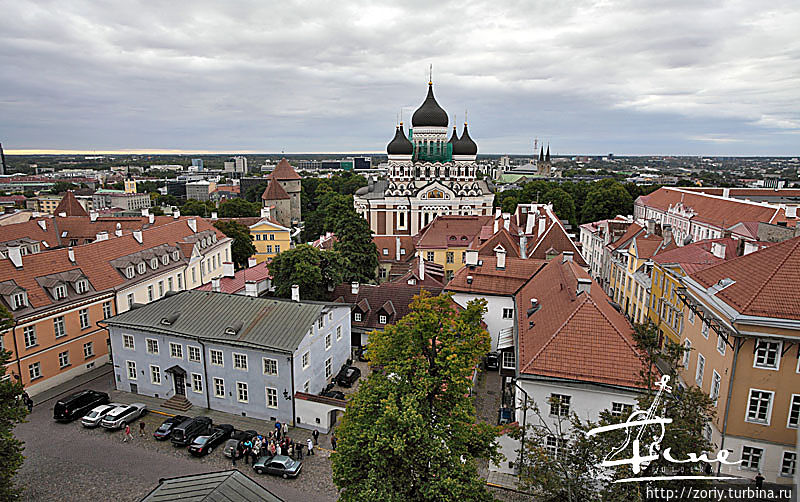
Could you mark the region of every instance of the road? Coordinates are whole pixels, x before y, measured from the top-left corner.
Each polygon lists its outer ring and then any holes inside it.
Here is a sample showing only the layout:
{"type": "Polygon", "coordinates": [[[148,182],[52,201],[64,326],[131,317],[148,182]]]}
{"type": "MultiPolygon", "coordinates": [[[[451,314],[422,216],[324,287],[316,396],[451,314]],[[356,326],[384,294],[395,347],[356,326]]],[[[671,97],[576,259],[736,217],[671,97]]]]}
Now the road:
{"type": "MultiPolygon", "coordinates": [[[[24,490],[22,501],[58,500],[62,502],[94,500],[139,501],[157,485],[159,478],[171,477],[231,469],[230,461],[218,450],[200,459],[189,456],[186,451],[154,440],[151,436],[136,439],[131,443],[122,443],[122,433],[96,429],[84,429],[78,421],[66,424],[57,423],[51,418],[55,398],[36,405],[27,422],[16,427],[16,436],[25,442],[25,463],[18,473],[17,482],[24,490]]],[[[236,465],[240,470],[286,501],[305,500],[335,501],[337,497],[330,480],[330,463],[324,455],[318,455],[312,458],[302,467],[304,471],[297,480],[284,480],[276,477],[256,475],[249,466],[236,465]]],[[[108,374],[81,387],[108,392],[113,388],[112,374],[108,374]]],[[[159,419],[152,414],[146,422],[155,423],[159,419]]]]}

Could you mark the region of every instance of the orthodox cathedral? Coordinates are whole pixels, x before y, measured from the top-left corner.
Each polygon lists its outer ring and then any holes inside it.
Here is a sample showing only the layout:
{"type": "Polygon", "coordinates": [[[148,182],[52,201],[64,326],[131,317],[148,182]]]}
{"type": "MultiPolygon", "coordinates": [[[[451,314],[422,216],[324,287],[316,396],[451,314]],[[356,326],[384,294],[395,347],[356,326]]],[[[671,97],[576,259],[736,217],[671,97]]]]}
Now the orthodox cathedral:
{"type": "Polygon", "coordinates": [[[367,219],[375,235],[415,235],[438,215],[491,215],[494,193],[485,180],[475,177],[480,169],[476,162],[477,146],[469,135],[466,120],[460,137],[454,123],[451,137],[447,137],[449,124],[448,115],[435,100],[432,84],[429,80],[427,98],[413,114],[411,127],[406,134],[402,121],[396,128],[395,136],[387,146],[389,174],[386,180],[370,181],[369,186],[360,188],[354,196],[354,204],[357,211],[367,219]]]}

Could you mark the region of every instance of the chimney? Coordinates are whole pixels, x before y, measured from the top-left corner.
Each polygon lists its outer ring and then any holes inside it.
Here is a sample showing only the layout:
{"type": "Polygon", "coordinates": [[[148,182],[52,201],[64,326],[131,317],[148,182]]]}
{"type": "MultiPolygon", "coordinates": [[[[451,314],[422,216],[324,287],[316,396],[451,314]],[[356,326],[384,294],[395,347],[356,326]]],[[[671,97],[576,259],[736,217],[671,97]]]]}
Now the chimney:
{"type": "Polygon", "coordinates": [[[672,225],[670,224],[664,224],[662,228],[663,238],[663,242],[665,246],[671,243],[673,239],[672,229],[672,225]]]}
{"type": "Polygon", "coordinates": [[[46,220],[37,220],[37,224],[45,231],[47,230],[47,225],[46,220]]]}
{"type": "Polygon", "coordinates": [[[538,220],[538,232],[536,236],[541,237],[545,231],[546,223],[546,221],[544,217],[540,217],[538,220]]]}
{"type": "Polygon", "coordinates": [[[191,218],[187,220],[187,224],[194,234],[195,233],[197,232],[197,224],[196,219],[192,218],[191,218]]]}
{"type": "Polygon", "coordinates": [[[141,229],[136,229],[138,230],[133,230],[133,236],[138,243],[141,244],[143,243],[143,238],[141,229]]]}
{"type": "Polygon", "coordinates": [[[180,218],[180,209],[176,207],[173,211],[173,218],[176,219],[180,218]]]}
{"type": "Polygon", "coordinates": [[[653,235],[655,232],[655,225],[656,223],[654,219],[648,219],[646,222],[647,235],[653,235]]]}
{"type": "Polygon", "coordinates": [[[257,261],[255,257],[252,257],[248,258],[248,268],[251,268],[256,266],[257,265],[257,261]]]}
{"type": "Polygon", "coordinates": [[[117,237],[121,237],[123,232],[121,228],[121,224],[117,222],[115,230],[115,234],[117,237]]]}
{"type": "Polygon", "coordinates": [[[73,265],[75,262],[75,258],[74,251],[72,247],[68,247],[68,257],[71,263],[72,261],[73,265]]]}
{"type": "Polygon", "coordinates": [[[747,255],[756,251],[759,249],[757,244],[753,242],[747,241],[745,241],[743,255],[747,255]]]}
{"type": "Polygon", "coordinates": [[[221,291],[220,284],[220,278],[218,277],[214,277],[216,278],[212,278],[211,282],[212,286],[212,291],[215,292],[219,292],[221,291]]]}
{"type": "Polygon", "coordinates": [[[591,279],[585,278],[578,278],[577,285],[577,289],[576,294],[586,293],[587,295],[591,293],[591,286],[592,282],[591,279]]]}
{"type": "Polygon", "coordinates": [[[271,217],[271,211],[269,206],[265,207],[262,207],[260,213],[262,218],[270,219],[271,217]]]}
{"type": "Polygon", "coordinates": [[[98,233],[97,232],[95,242],[98,242],[108,240],[109,236],[107,231],[103,231],[98,233]]]}
{"type": "Polygon", "coordinates": [[[502,209],[498,207],[496,210],[495,215],[495,219],[497,219],[501,218],[502,214],[502,209]]]}
{"type": "Polygon", "coordinates": [[[295,284],[294,283],[291,287],[291,297],[292,301],[297,302],[301,301],[300,300],[300,290],[299,285],[295,284]]]}
{"type": "Polygon", "coordinates": [[[155,215],[151,213],[149,213],[148,216],[148,221],[151,225],[154,223],[155,215]]]}
{"type": "Polygon", "coordinates": [[[21,248],[18,244],[14,246],[7,246],[7,252],[8,256],[13,265],[17,268],[22,268],[23,265],[22,260],[21,248]]]}
{"type": "Polygon", "coordinates": [[[711,253],[716,257],[722,259],[726,258],[725,257],[726,245],[717,242],[713,242],[711,248],[711,253]]]}
{"type": "Polygon", "coordinates": [[[503,224],[505,229],[508,230],[510,229],[510,215],[508,214],[504,214],[503,217],[503,224]]]}
{"type": "Polygon", "coordinates": [[[401,242],[399,237],[396,237],[395,242],[396,249],[395,258],[396,262],[401,260],[401,242]]]}
{"type": "Polygon", "coordinates": [[[91,222],[95,222],[97,220],[98,216],[98,212],[96,211],[90,211],[89,216],[90,216],[90,220],[91,222]]]}
{"type": "Polygon", "coordinates": [[[247,296],[256,297],[258,296],[257,289],[257,285],[256,281],[249,280],[245,282],[245,295],[247,296]]]}
{"type": "Polygon", "coordinates": [[[234,264],[231,262],[223,262],[223,277],[234,277],[235,275],[234,268],[234,264]]]}
{"type": "Polygon", "coordinates": [[[217,220],[218,218],[218,212],[214,211],[212,211],[211,215],[211,219],[213,220],[217,220]]]}
{"type": "Polygon", "coordinates": [[[143,217],[148,216],[149,216],[149,208],[142,208],[141,210],[141,214],[143,217]]]}
{"type": "Polygon", "coordinates": [[[351,283],[351,293],[355,295],[356,295],[359,293],[359,289],[360,285],[359,282],[355,281],[351,283]]]}
{"type": "Polygon", "coordinates": [[[534,216],[534,213],[528,213],[526,220],[526,224],[525,233],[527,235],[531,235],[533,232],[534,226],[536,222],[536,220],[534,216]]]}
{"type": "Polygon", "coordinates": [[[563,263],[571,262],[573,261],[574,253],[571,251],[564,251],[563,254],[563,263]]]}
{"type": "Polygon", "coordinates": [[[64,211],[58,213],[58,216],[62,217],[66,217],[67,216],[66,212],[62,212],[64,211]]]}
{"type": "Polygon", "coordinates": [[[787,218],[797,218],[797,211],[798,207],[793,205],[789,206],[787,205],[785,209],[785,214],[787,218]]]}
{"type": "Polygon", "coordinates": [[[478,263],[478,251],[471,249],[466,251],[465,262],[466,266],[476,266],[478,263]]]}
{"type": "Polygon", "coordinates": [[[471,275],[467,275],[466,280],[467,284],[472,284],[473,280],[473,276],[471,275]]]}
{"type": "Polygon", "coordinates": [[[519,236],[520,240],[520,256],[523,260],[527,258],[526,254],[527,252],[526,246],[527,248],[527,238],[521,231],[519,236]]]}
{"type": "Polygon", "coordinates": [[[537,308],[539,303],[537,298],[531,298],[530,303],[531,301],[531,308],[537,308]]]}
{"type": "Polygon", "coordinates": [[[498,231],[499,221],[496,217],[494,220],[493,227],[493,232],[495,235],[498,231]]]}
{"type": "Polygon", "coordinates": [[[730,198],[730,188],[723,188],[722,197],[725,198],[730,198]]]}
{"type": "Polygon", "coordinates": [[[498,246],[498,248],[495,248],[496,258],[496,268],[501,270],[506,268],[505,267],[506,255],[506,251],[502,248],[498,246]]]}
{"type": "Polygon", "coordinates": [[[420,254],[419,261],[419,269],[418,274],[420,281],[424,281],[425,279],[425,268],[424,259],[420,254]]]}

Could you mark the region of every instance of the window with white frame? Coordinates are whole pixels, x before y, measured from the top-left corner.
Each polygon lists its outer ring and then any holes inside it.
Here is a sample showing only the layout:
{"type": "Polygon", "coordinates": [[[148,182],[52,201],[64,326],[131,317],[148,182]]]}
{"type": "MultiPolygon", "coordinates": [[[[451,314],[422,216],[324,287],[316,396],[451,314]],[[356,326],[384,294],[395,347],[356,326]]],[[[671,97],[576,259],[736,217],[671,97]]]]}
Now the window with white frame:
{"type": "Polygon", "coordinates": [[[147,291],[148,301],[150,302],[154,300],[154,290],[153,285],[148,285],[147,287],[147,291]]]}
{"type": "Polygon", "coordinates": [[[725,355],[726,351],[726,344],[725,339],[722,335],[718,334],[717,337],[717,348],[718,352],[722,355],[725,355]]]}
{"type": "Polygon", "coordinates": [[[135,301],[134,293],[130,293],[128,294],[127,295],[127,301],[128,307],[129,309],[133,308],[133,305],[135,301]]]}
{"type": "Polygon", "coordinates": [[[269,408],[278,408],[278,394],[276,388],[272,388],[266,387],[266,406],[269,408]]]}
{"type": "Polygon", "coordinates": [[[763,454],[763,449],[749,446],[743,446],[742,451],[740,468],[749,470],[758,471],[760,470],[760,464],[763,454]]]}
{"type": "Polygon", "coordinates": [[[161,370],[159,366],[155,365],[150,365],[150,369],[151,383],[155,385],[161,385],[161,370]]]}
{"type": "Polygon", "coordinates": [[[385,315],[380,315],[379,318],[379,324],[386,324],[387,320],[387,316],[385,315]]]}
{"type": "Polygon", "coordinates": [[[695,379],[698,386],[702,387],[703,379],[704,376],[705,358],[700,352],[698,354],[695,379]]]}
{"type": "Polygon", "coordinates": [[[309,393],[310,385],[310,380],[308,380],[304,383],[303,388],[303,392],[308,393],[309,393]]]}
{"type": "Polygon", "coordinates": [[[84,358],[88,359],[94,356],[93,346],[93,342],[90,341],[83,344],[84,358]]]}
{"type": "Polygon", "coordinates": [[[85,329],[89,328],[90,323],[89,320],[89,316],[88,309],[84,308],[86,309],[80,309],[79,312],[79,320],[81,329],[85,329]]]}
{"type": "Polygon", "coordinates": [[[331,334],[329,333],[325,335],[325,350],[329,350],[331,346],[331,334]]]}
{"type": "Polygon", "coordinates": [[[708,339],[709,333],[709,325],[704,321],[701,328],[701,333],[704,338],[708,339]]]}
{"type": "Polygon", "coordinates": [[[302,364],[302,368],[304,369],[308,368],[310,363],[309,360],[309,352],[305,352],[302,356],[301,360],[302,364]]]}
{"type": "Polygon", "coordinates": [[[62,369],[70,365],[69,360],[69,351],[63,351],[58,354],[59,365],[62,369]]]}
{"type": "Polygon", "coordinates": [[[507,350],[503,351],[502,364],[503,369],[515,369],[516,367],[515,358],[515,354],[514,350],[507,350]]]}
{"type": "Polygon", "coordinates": [[[689,311],[688,320],[690,324],[694,325],[695,315],[694,311],[691,309],[689,309],[689,311]]]}
{"type": "Polygon", "coordinates": [[[278,376],[278,362],[276,359],[268,358],[262,358],[263,368],[263,374],[271,376],[278,376]]]}
{"type": "Polygon", "coordinates": [[[754,367],[765,369],[773,369],[777,370],[779,366],[782,342],[778,341],[757,340],[757,343],[755,352],[754,367]]]}
{"type": "Polygon", "coordinates": [[[225,386],[223,378],[213,377],[214,389],[214,396],[218,398],[225,398],[225,386]]]}
{"type": "Polygon", "coordinates": [[[133,335],[127,334],[123,334],[122,337],[123,344],[123,348],[131,350],[135,350],[135,344],[133,335]]]}
{"type": "Polygon", "coordinates": [[[571,396],[567,395],[552,393],[549,400],[550,404],[550,416],[558,416],[565,417],[569,416],[571,396]]]}
{"type": "Polygon", "coordinates": [[[177,288],[179,291],[183,289],[183,287],[182,274],[179,274],[176,276],[177,280],[177,288]]]}
{"type": "Polygon", "coordinates": [[[362,314],[358,312],[355,312],[354,315],[354,321],[359,322],[361,322],[362,318],[362,314]]]}
{"type": "Polygon", "coordinates": [[[177,343],[170,342],[169,344],[170,350],[170,356],[173,358],[181,358],[181,360],[183,356],[182,353],[182,345],[181,345],[177,343]]]}
{"type": "Polygon", "coordinates": [[[152,339],[148,338],[147,340],[146,338],[147,353],[151,354],[156,355],[159,353],[159,349],[158,342],[156,339],[152,339]]]}
{"type": "Polygon", "coordinates": [[[193,346],[187,345],[187,351],[188,361],[197,363],[201,363],[201,351],[200,347],[193,346]]]}
{"type": "Polygon", "coordinates": [[[247,383],[243,382],[238,382],[236,383],[237,387],[237,401],[245,403],[249,402],[248,387],[247,383]]]}
{"type": "Polygon", "coordinates": [[[321,329],[324,327],[324,315],[320,317],[318,321],[318,328],[321,329]]]}
{"type": "Polygon", "coordinates": [[[54,298],[57,300],[64,298],[67,296],[67,290],[66,286],[62,284],[63,285],[59,285],[54,288],[54,298]]]}
{"type": "Polygon", "coordinates": [[[513,319],[513,308],[503,308],[502,314],[502,318],[505,319],[513,319]]]}
{"type": "Polygon", "coordinates": [[[41,367],[40,362],[36,362],[28,365],[30,380],[34,380],[39,378],[42,376],[41,371],[41,367]]]}
{"type": "Polygon", "coordinates": [[[796,472],[797,460],[797,453],[793,451],[784,451],[781,463],[781,468],[780,475],[782,476],[789,477],[794,476],[796,472]]]}
{"type": "Polygon", "coordinates": [[[765,425],[769,425],[771,416],[772,406],[772,401],[774,392],[755,389],[750,389],[746,419],[747,422],[755,423],[765,425]]]}
{"type": "Polygon", "coordinates": [[[617,417],[626,417],[631,414],[633,409],[633,405],[625,403],[616,402],[612,402],[611,411],[611,415],[617,417]]]}
{"type": "Polygon", "coordinates": [[[800,394],[793,394],[791,398],[787,423],[787,427],[797,429],[800,425],[800,394]]]}
{"type": "Polygon", "coordinates": [[[192,388],[193,392],[199,393],[203,393],[203,379],[202,375],[196,373],[192,373],[191,376],[192,384],[192,388]]]}
{"type": "Polygon", "coordinates": [[[711,388],[709,396],[711,400],[713,400],[715,406],[717,405],[717,401],[719,397],[719,395],[721,384],[721,377],[717,371],[713,369],[712,381],[711,388]]]}
{"type": "Polygon", "coordinates": [[[332,358],[327,358],[325,361],[325,377],[326,379],[331,377],[332,375],[332,358]]]}
{"type": "Polygon", "coordinates": [[[210,349],[210,361],[212,365],[219,366],[224,366],[223,354],[222,350],[210,349]]]}
{"type": "Polygon", "coordinates": [[[81,279],[83,280],[80,280],[75,283],[75,287],[76,293],[81,294],[85,293],[88,289],[88,283],[85,279],[81,279]]]}
{"type": "Polygon", "coordinates": [[[137,380],[136,363],[137,362],[128,360],[127,362],[126,360],[127,375],[129,380],[137,380]]]}
{"type": "Polygon", "coordinates": [[[685,339],[687,340],[684,340],[684,347],[685,349],[683,355],[683,359],[682,364],[684,368],[688,368],[690,360],[691,347],[692,347],[691,341],[689,339],[685,339]]]}
{"type": "Polygon", "coordinates": [[[53,319],[54,329],[54,333],[56,338],[62,337],[66,335],[64,316],[59,316],[54,318],[53,319]]]}
{"type": "Polygon", "coordinates": [[[233,353],[233,362],[234,368],[240,370],[247,371],[248,367],[247,356],[246,354],[238,353],[233,353]]]}
{"type": "Polygon", "coordinates": [[[564,454],[566,446],[566,440],[549,434],[546,438],[546,449],[551,456],[556,457],[562,456],[564,454]]]}
{"type": "Polygon", "coordinates": [[[36,333],[36,329],[35,325],[24,326],[23,331],[25,347],[28,348],[32,347],[38,344],[38,341],[36,333]]]}
{"type": "Polygon", "coordinates": [[[27,306],[27,294],[24,292],[20,292],[14,294],[12,298],[12,306],[14,310],[27,306]]]}
{"type": "Polygon", "coordinates": [[[159,298],[164,296],[165,291],[164,286],[164,282],[163,280],[158,282],[159,294],[159,298]]]}
{"type": "Polygon", "coordinates": [[[104,319],[110,318],[112,315],[112,306],[111,301],[105,301],[107,302],[103,302],[102,307],[103,315],[104,319]]]}
{"type": "Polygon", "coordinates": [[[337,341],[341,339],[342,337],[342,328],[341,326],[337,326],[336,333],[336,339],[337,341]]]}

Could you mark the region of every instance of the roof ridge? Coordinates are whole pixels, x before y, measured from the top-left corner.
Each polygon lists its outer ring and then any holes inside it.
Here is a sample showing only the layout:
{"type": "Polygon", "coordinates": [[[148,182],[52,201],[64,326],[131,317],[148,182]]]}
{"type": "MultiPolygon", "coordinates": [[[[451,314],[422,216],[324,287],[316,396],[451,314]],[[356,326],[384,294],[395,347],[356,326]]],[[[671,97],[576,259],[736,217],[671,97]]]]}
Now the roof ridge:
{"type": "MultiPolygon", "coordinates": [[[[753,293],[748,300],[742,307],[742,310],[746,310],[756,299],[764,288],[781,268],[785,262],[789,259],[800,244],[800,239],[796,239],[796,242],[792,245],[790,250],[788,251],[780,262],[776,264],[772,271],[757,289],[753,293]]],[[[727,263],[725,260],[721,263],[727,263]]]]}

